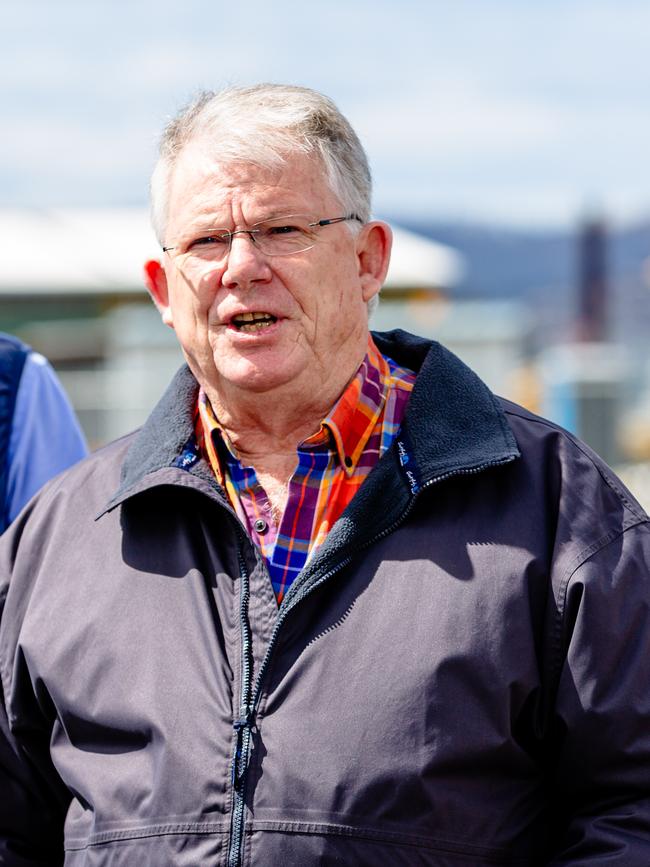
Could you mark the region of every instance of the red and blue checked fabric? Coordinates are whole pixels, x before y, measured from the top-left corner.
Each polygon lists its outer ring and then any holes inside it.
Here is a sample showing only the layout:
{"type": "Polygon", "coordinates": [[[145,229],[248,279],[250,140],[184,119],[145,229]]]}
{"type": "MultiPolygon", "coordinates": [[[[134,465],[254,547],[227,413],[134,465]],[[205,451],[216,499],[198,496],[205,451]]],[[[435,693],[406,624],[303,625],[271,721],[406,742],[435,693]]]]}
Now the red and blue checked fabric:
{"type": "Polygon", "coordinates": [[[269,499],[258,481],[254,468],[242,465],[236,450],[219,424],[204,391],[200,391],[197,420],[197,438],[238,516],[267,563],[278,605],[292,583],[360,487],[364,480],[397,435],[415,379],[415,374],[383,356],[370,337],[367,353],[358,371],[316,433],[299,445],[297,451],[297,466],[289,482],[287,504],[279,524],[275,521],[269,499]]]}

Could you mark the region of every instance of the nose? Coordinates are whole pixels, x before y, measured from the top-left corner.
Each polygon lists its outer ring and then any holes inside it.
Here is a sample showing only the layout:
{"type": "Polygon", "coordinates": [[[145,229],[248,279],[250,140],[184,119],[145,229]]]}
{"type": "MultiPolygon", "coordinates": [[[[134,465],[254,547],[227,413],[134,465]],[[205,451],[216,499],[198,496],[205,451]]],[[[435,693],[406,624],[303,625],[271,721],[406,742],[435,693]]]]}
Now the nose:
{"type": "Polygon", "coordinates": [[[240,287],[245,288],[253,284],[270,280],[272,275],[267,259],[254,242],[253,236],[244,230],[238,230],[232,234],[230,247],[221,281],[224,286],[228,288],[240,287]]]}

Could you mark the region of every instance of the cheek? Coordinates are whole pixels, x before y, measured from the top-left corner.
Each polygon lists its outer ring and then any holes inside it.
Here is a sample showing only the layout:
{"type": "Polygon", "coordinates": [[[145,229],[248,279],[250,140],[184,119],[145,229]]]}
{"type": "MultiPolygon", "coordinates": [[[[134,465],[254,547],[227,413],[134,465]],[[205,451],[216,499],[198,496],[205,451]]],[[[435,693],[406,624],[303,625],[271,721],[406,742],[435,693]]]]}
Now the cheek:
{"type": "Polygon", "coordinates": [[[327,347],[328,354],[336,347],[345,344],[353,334],[356,334],[361,317],[357,306],[348,293],[330,285],[328,298],[320,305],[315,318],[314,340],[317,345],[327,347]]]}
{"type": "Polygon", "coordinates": [[[215,302],[215,286],[205,279],[196,284],[188,282],[176,286],[172,303],[172,310],[175,322],[200,321],[207,318],[208,313],[215,302]]]}
{"type": "MultiPolygon", "coordinates": [[[[348,313],[352,311],[356,304],[357,296],[361,297],[361,289],[356,272],[350,267],[332,267],[332,263],[337,263],[337,257],[332,256],[329,262],[329,268],[326,263],[319,271],[319,279],[314,280],[312,275],[311,282],[304,284],[310,288],[304,303],[306,307],[316,312],[319,318],[337,319],[345,319],[348,313]]],[[[348,261],[341,256],[338,261],[348,261]]]]}

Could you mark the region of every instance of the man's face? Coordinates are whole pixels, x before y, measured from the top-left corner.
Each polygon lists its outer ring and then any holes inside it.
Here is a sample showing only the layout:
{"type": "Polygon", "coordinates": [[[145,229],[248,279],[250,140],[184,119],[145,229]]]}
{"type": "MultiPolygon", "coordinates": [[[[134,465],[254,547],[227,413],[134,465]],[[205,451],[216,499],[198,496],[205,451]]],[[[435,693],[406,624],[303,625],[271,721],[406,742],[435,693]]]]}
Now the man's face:
{"type": "Polygon", "coordinates": [[[269,256],[260,251],[247,234],[234,236],[229,255],[220,262],[206,260],[196,267],[196,257],[183,255],[193,243],[217,227],[231,230],[247,227],[272,216],[303,214],[319,219],[343,216],[341,205],[328,186],[320,163],[302,154],[289,156],[281,169],[270,170],[247,164],[221,165],[213,162],[199,143],[191,143],[181,155],[172,176],[165,243],[176,248],[164,257],[162,270],[153,279],[149,270],[149,285],[166,323],[174,327],[191,369],[210,395],[224,396],[238,389],[261,394],[292,382],[309,393],[331,379],[334,372],[353,367],[346,375],[351,376],[364,355],[367,330],[366,302],[379,290],[387,262],[391,234],[383,224],[371,224],[355,237],[344,222],[318,229],[312,249],[284,256],[269,256]],[[269,314],[273,324],[252,328],[241,316],[269,314]],[[381,251],[373,253],[367,250],[369,235],[381,251]]]}

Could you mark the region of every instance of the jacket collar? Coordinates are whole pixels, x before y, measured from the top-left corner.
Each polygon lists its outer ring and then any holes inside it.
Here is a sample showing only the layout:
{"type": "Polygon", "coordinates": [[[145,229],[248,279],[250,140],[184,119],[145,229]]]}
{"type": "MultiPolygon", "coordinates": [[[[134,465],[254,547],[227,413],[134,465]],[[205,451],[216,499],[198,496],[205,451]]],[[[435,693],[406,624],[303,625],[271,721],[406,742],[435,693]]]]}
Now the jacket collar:
{"type": "Polygon", "coordinates": [[[441,476],[507,462],[519,456],[517,444],[497,398],[476,374],[441,344],[397,330],[374,335],[378,348],[401,365],[416,371],[419,375],[407,406],[403,429],[409,438],[423,484],[441,476]]]}
{"type": "MultiPolygon", "coordinates": [[[[384,333],[372,333],[379,350],[401,365],[415,371],[418,377],[407,407],[401,440],[408,442],[422,484],[455,473],[477,470],[484,466],[505,463],[519,456],[516,442],[497,399],[482,381],[454,355],[437,342],[418,337],[398,329],[384,333]]],[[[119,489],[107,505],[107,510],[155,481],[148,478],[159,470],[180,466],[179,459],[193,436],[198,385],[188,367],[184,366],[178,371],[162,398],[138,433],[124,460],[119,489]]],[[[210,474],[204,466],[190,460],[191,472],[209,482],[210,474]]]]}
{"type": "Polygon", "coordinates": [[[116,506],[133,494],[149,486],[152,476],[161,470],[180,465],[179,461],[194,433],[194,414],[199,389],[199,385],[187,365],[183,365],[176,373],[160,400],[142,427],[134,435],[134,440],[127,452],[121,468],[119,487],[98,517],[116,506]]]}

